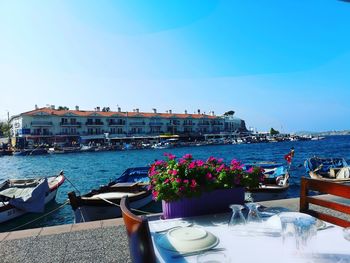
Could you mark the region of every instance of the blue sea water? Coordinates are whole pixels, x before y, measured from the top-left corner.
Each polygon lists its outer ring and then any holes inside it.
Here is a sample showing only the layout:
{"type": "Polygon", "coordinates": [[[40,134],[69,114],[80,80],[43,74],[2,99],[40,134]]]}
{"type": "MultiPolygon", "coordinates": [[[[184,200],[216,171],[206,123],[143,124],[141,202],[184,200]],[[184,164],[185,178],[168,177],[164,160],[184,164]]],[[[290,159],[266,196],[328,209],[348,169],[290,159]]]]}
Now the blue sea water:
{"type": "MultiPolygon", "coordinates": [[[[38,156],[6,156],[0,157],[0,182],[10,178],[28,178],[38,176],[46,176],[55,175],[62,169],[66,176],[82,194],[109,182],[113,178],[119,177],[127,167],[144,166],[151,163],[156,159],[162,159],[165,152],[170,152],[180,157],[187,153],[191,153],[196,158],[205,159],[211,156],[223,158],[227,162],[233,159],[237,159],[245,163],[257,161],[273,161],[285,163],[284,156],[289,152],[291,147],[295,147],[295,154],[291,170],[290,188],[288,192],[288,197],[298,197],[300,189],[300,177],[306,175],[303,165],[305,159],[315,155],[327,157],[343,157],[350,160],[350,136],[330,136],[323,140],[271,143],[228,145],[189,147],[158,150],[153,149],[106,152],[78,153],[38,156]]],[[[27,225],[21,229],[73,223],[73,213],[70,206],[66,206],[31,224],[27,225]]],[[[58,207],[66,201],[68,192],[76,189],[67,180],[60,188],[56,198],[56,202],[47,207],[46,211],[50,211],[58,207]]],[[[8,231],[38,217],[38,214],[30,214],[0,225],[0,231],[8,231]]]]}

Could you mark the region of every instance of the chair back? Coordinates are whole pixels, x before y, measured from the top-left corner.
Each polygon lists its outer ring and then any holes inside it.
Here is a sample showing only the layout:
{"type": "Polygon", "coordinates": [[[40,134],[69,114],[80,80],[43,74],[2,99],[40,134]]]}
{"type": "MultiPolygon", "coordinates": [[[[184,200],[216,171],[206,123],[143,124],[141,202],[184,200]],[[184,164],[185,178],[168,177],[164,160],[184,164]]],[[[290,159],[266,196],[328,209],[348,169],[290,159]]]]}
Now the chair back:
{"type": "Polygon", "coordinates": [[[156,262],[156,259],[153,246],[151,237],[147,218],[144,216],[138,216],[132,213],[130,209],[128,197],[126,196],[121,199],[120,206],[124,222],[127,232],[129,242],[129,246],[132,260],[135,263],[152,263],[156,262]]]}
{"type": "Polygon", "coordinates": [[[313,179],[302,177],[301,180],[300,205],[300,212],[307,213],[322,220],[338,225],[342,227],[350,227],[350,220],[348,219],[350,215],[350,185],[322,180],[317,179],[313,179]],[[337,198],[332,197],[330,198],[326,197],[314,196],[309,196],[309,190],[313,191],[317,191],[324,194],[329,194],[337,198]],[[325,208],[327,209],[320,212],[320,209],[315,210],[310,208],[309,204],[311,204],[325,208]],[[326,210],[331,209],[331,212],[326,210]],[[334,211],[338,212],[336,215],[334,211]]]}

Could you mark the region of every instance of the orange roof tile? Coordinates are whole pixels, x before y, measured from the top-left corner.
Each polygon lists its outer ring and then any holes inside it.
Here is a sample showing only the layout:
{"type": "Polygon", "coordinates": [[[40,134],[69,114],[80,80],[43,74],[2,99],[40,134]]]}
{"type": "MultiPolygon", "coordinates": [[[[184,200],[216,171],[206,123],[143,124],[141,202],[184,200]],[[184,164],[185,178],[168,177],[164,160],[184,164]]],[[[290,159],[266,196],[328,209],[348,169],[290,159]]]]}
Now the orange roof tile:
{"type": "Polygon", "coordinates": [[[98,115],[102,117],[118,117],[116,116],[123,117],[139,117],[150,118],[154,117],[169,118],[179,118],[183,119],[187,118],[202,119],[200,118],[216,119],[220,117],[203,114],[190,114],[172,113],[174,114],[166,113],[157,113],[135,112],[112,112],[114,111],[106,112],[100,111],[68,110],[54,110],[50,108],[41,108],[23,113],[20,115],[25,115],[32,116],[42,112],[50,115],[63,116],[67,114],[73,114],[82,117],[87,117],[91,116],[98,115]]]}

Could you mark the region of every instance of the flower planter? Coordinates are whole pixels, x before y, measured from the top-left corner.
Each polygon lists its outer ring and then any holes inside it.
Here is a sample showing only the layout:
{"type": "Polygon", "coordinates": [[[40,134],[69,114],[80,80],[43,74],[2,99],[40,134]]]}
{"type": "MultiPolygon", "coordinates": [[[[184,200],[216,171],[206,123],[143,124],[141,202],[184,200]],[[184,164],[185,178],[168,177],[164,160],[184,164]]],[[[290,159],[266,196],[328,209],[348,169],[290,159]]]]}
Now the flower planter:
{"type": "Polygon", "coordinates": [[[238,187],[230,189],[223,189],[217,190],[210,192],[204,192],[200,197],[184,198],[178,201],[168,202],[162,201],[163,218],[167,219],[174,218],[195,216],[213,213],[230,212],[229,204],[244,204],[244,187],[238,187]]]}

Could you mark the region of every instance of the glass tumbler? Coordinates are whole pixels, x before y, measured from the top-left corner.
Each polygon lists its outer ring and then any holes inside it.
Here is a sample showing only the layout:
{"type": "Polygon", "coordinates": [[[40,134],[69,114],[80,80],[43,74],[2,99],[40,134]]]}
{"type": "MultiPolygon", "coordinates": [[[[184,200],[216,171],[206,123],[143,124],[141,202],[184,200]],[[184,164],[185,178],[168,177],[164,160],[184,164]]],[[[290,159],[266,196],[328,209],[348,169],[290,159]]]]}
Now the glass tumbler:
{"type": "Polygon", "coordinates": [[[262,219],[258,210],[258,207],[260,207],[260,205],[256,203],[248,203],[246,204],[249,209],[248,215],[247,218],[247,223],[258,223],[262,222],[262,219]]]}
{"type": "Polygon", "coordinates": [[[238,229],[236,228],[242,226],[247,223],[242,213],[242,209],[245,207],[241,205],[230,205],[230,207],[232,210],[232,214],[230,219],[228,225],[231,229],[238,229]]]}

